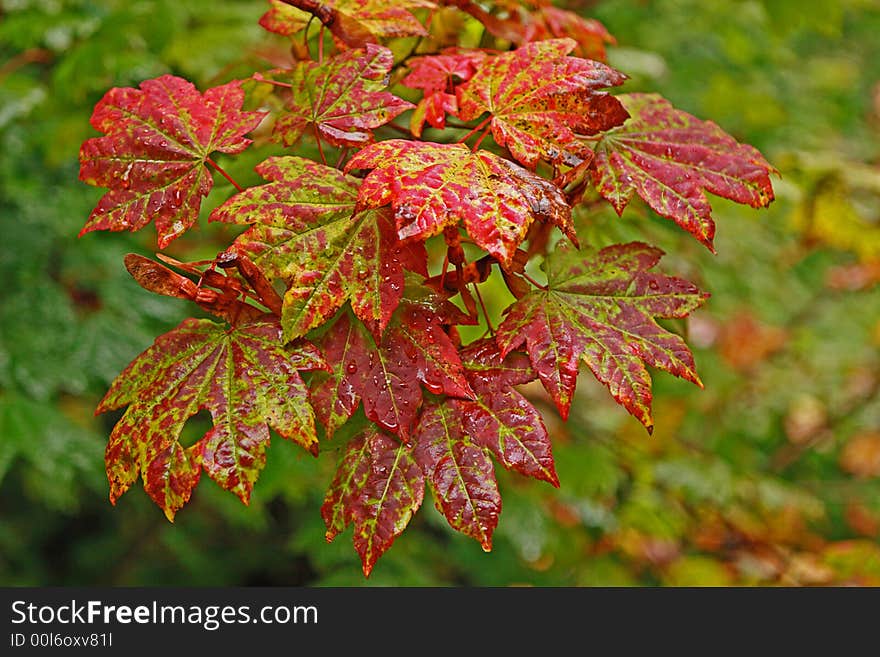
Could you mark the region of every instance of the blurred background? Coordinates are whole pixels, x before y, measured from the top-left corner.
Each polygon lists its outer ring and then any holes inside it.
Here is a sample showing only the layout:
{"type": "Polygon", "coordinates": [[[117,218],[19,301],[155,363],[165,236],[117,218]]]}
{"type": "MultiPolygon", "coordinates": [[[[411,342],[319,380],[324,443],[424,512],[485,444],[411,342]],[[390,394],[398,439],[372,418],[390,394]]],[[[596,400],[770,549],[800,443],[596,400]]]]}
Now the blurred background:
{"type": "MultiPolygon", "coordinates": [[[[103,448],[118,413],[95,418],[92,411],[111,380],[156,337],[192,311],[183,302],[144,293],[121,266],[124,252],[153,253],[156,233],[76,235],[102,192],[79,182],[77,156],[93,106],[111,86],[131,86],[170,71],[206,88],[261,69],[278,42],[256,25],[266,2],[5,0],[0,12],[0,585],[537,585],[551,586],[664,585],[880,585],[880,38],[880,1],[866,0],[623,0],[564,4],[602,21],[617,39],[608,60],[632,77],[624,89],[658,91],[678,106],[758,147],[781,174],[774,181],[778,201],[759,212],[714,198],[717,257],[674,226],[634,203],[621,220],[608,210],[580,217],[582,231],[596,244],[641,238],[665,249],[664,270],[691,279],[713,295],[706,307],[673,328],[688,334],[705,390],[659,372],[655,376],[655,435],[649,436],[588,374],[581,379],[570,419],[564,424],[535,388],[528,390],[544,412],[553,441],[561,489],[497,470],[504,502],[493,553],[450,529],[429,500],[365,581],[348,531],[327,545],[319,509],[335,466],[332,454],[316,459],[276,437],[249,508],[205,478],[172,525],[137,485],[111,507],[103,467],[103,448]]],[[[202,221],[200,229],[174,243],[172,256],[208,257],[230,236],[202,221]]],[[[244,184],[254,184],[259,153],[223,163],[244,184]]],[[[219,178],[204,213],[233,192],[219,178]]]]}

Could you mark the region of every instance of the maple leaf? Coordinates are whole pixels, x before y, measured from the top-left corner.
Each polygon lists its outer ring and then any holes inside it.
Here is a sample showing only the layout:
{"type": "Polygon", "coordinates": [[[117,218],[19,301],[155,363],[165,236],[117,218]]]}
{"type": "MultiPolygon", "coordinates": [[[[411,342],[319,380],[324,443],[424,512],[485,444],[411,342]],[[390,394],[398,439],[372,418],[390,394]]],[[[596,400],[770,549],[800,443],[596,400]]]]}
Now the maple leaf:
{"type": "Polygon", "coordinates": [[[541,157],[556,163],[575,165],[591,155],[590,147],[576,137],[580,135],[593,135],[621,124],[629,115],[616,98],[598,89],[622,84],[626,76],[600,62],[565,56],[577,46],[572,39],[556,39],[526,44],[514,51],[486,59],[470,80],[458,88],[459,117],[466,121],[476,118],[485,112],[490,113],[492,134],[499,145],[507,147],[513,157],[529,168],[534,168],[541,157]]]}
{"type": "Polygon", "coordinates": [[[471,78],[477,70],[478,66],[488,55],[488,51],[478,50],[463,50],[456,48],[448,48],[437,54],[415,57],[407,61],[407,65],[410,71],[401,81],[404,86],[429,92],[450,91],[455,86],[471,78]]]}
{"type": "Polygon", "coordinates": [[[357,316],[377,335],[381,334],[402,297],[405,284],[403,267],[427,276],[424,244],[420,242],[400,243],[390,214],[383,210],[367,210],[354,213],[360,180],[307,159],[292,157],[269,157],[257,167],[257,172],[271,183],[246,189],[213,211],[211,221],[255,224],[237,238],[233,248],[251,258],[268,278],[283,278],[288,284],[282,311],[282,324],[287,340],[299,337],[328,320],[349,299],[357,316]]]}
{"type": "Polygon", "coordinates": [[[489,449],[504,466],[528,476],[547,481],[558,488],[559,483],[555,469],[550,440],[540,414],[528,400],[512,387],[533,381],[537,376],[526,354],[513,351],[503,359],[496,340],[489,338],[474,342],[460,351],[467,379],[474,393],[474,400],[452,399],[446,400],[462,429],[477,444],[489,449]]]}
{"type": "Polygon", "coordinates": [[[269,31],[291,37],[305,28],[313,17],[321,21],[335,37],[350,47],[361,47],[380,38],[416,36],[428,36],[425,28],[411,12],[412,9],[435,7],[434,3],[426,0],[396,0],[392,3],[387,0],[327,0],[321,3],[314,0],[269,0],[271,7],[259,20],[259,24],[269,31]]]}
{"type": "Polygon", "coordinates": [[[666,100],[655,94],[629,94],[618,96],[632,117],[627,122],[603,135],[595,147],[595,157],[591,165],[592,177],[598,191],[621,214],[635,191],[658,214],[674,221],[714,252],[713,241],[715,226],[704,190],[725,198],[754,207],[766,207],[775,198],[768,174],[775,171],[755,148],[739,143],[710,121],[702,121],[687,113],[676,109],[666,100]]]}
{"type": "Polygon", "coordinates": [[[446,0],[446,4],[453,5],[472,16],[482,23],[490,34],[518,45],[550,39],[556,37],[574,39],[577,44],[576,54],[585,58],[604,60],[606,55],[605,44],[616,44],[615,39],[599,21],[582,17],[574,12],[556,7],[545,0],[526,1],[504,0],[495,3],[496,7],[502,8],[505,15],[489,13],[476,3],[469,0],[446,0]]]}
{"type": "Polygon", "coordinates": [[[354,545],[362,560],[364,574],[368,577],[377,560],[403,531],[414,513],[422,504],[424,492],[424,477],[409,448],[372,427],[353,438],[345,447],[335,476],[326,495],[321,511],[327,527],[326,537],[329,542],[349,524],[354,523],[354,545]]]}
{"type": "Polygon", "coordinates": [[[583,17],[571,11],[546,4],[537,8],[531,15],[535,21],[527,26],[527,30],[524,36],[526,41],[539,41],[551,37],[570,38],[576,41],[578,45],[575,53],[579,56],[591,59],[604,61],[606,57],[606,44],[615,45],[616,41],[601,22],[594,19],[583,17]]]}
{"type": "Polygon", "coordinates": [[[286,348],[281,341],[281,326],[270,316],[233,328],[207,320],[187,319],[173,330],[161,336],[116,378],[95,413],[129,406],[113,430],[106,451],[106,465],[113,504],[141,474],[146,490],[170,520],[189,498],[203,468],[219,484],[247,503],[260,470],[264,467],[271,428],[316,454],[317,446],[313,411],[308,401],[308,390],[297,371],[326,368],[321,355],[312,344],[302,341],[286,348]],[[178,440],[187,420],[204,408],[212,414],[213,427],[191,447],[183,447],[178,440]]]}
{"type": "Polygon", "coordinates": [[[388,48],[368,43],[363,50],[346,51],[321,63],[307,61],[299,62],[291,71],[275,71],[279,77],[289,78],[290,95],[285,104],[286,110],[275,122],[274,133],[287,146],[295,144],[309,125],[313,125],[319,137],[336,146],[360,146],[373,141],[372,130],[388,122],[414,105],[383,90],[387,85],[390,70],[393,65],[393,54],[388,48]]]}
{"type": "Polygon", "coordinates": [[[472,153],[465,145],[389,140],[366,147],[349,160],[345,169],[374,169],[365,178],[359,190],[359,205],[366,207],[380,207],[391,203],[400,239],[425,239],[462,220],[473,241],[507,267],[512,263],[514,255],[534,219],[546,221],[559,227],[576,244],[576,237],[571,221],[571,210],[560,190],[552,183],[510,161],[483,150],[472,153]]]}
{"type": "Polygon", "coordinates": [[[476,539],[486,552],[492,549],[492,535],[496,527],[501,509],[501,499],[494,473],[494,467],[485,450],[465,432],[455,416],[455,410],[442,401],[433,401],[425,405],[413,438],[415,444],[414,455],[433,491],[436,506],[454,529],[476,539]]]}
{"type": "Polygon", "coordinates": [[[644,365],[653,366],[700,385],[692,355],[682,338],[659,327],[654,318],[683,318],[703,303],[707,296],[687,281],[647,271],[657,264],[664,252],[640,242],[605,247],[599,253],[559,248],[544,261],[549,283],[547,289],[533,291],[513,304],[495,336],[504,356],[524,342],[533,366],[563,417],[567,417],[576,383],[579,361],[583,359],[599,381],[608,387],[613,397],[651,431],[653,426],[650,408],[652,397],[650,375],[644,365]]]}
{"type": "Polygon", "coordinates": [[[212,88],[202,94],[190,83],[178,77],[165,75],[142,83],[139,88],[113,88],[97,103],[91,118],[91,126],[106,135],[86,140],[80,150],[80,179],[91,185],[109,188],[91,214],[79,236],[95,230],[138,230],[155,220],[159,247],[163,248],[197,221],[202,198],[212,190],[213,180],[205,166],[212,152],[240,153],[252,142],[243,136],[255,128],[266,114],[242,111],[244,95],[239,81],[212,88]]]}
{"type": "Polygon", "coordinates": [[[473,323],[467,316],[439,295],[425,293],[421,299],[410,292],[404,298],[378,344],[359,322],[343,312],[317,342],[331,366],[330,374],[319,373],[312,379],[311,398],[317,417],[330,436],[349,419],[363,399],[365,415],[385,430],[395,434],[408,441],[422,401],[422,386],[432,393],[468,398],[473,394],[466,378],[455,346],[443,328],[443,324],[473,323]]]}
{"type": "Polygon", "coordinates": [[[416,137],[420,138],[425,120],[435,128],[441,129],[445,127],[446,114],[458,115],[457,99],[454,90],[456,85],[471,78],[476,71],[478,65],[488,54],[483,51],[462,51],[450,47],[439,54],[416,57],[407,62],[411,72],[400,82],[405,86],[423,91],[424,95],[417,105],[410,122],[411,130],[416,137]]]}

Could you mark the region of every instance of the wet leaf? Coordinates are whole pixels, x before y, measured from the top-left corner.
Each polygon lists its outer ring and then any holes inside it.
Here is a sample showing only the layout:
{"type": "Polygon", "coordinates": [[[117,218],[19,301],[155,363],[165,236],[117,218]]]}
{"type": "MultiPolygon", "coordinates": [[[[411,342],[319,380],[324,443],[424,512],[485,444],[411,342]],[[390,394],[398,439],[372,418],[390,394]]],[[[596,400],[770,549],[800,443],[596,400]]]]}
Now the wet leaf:
{"type": "Polygon", "coordinates": [[[486,452],[461,430],[461,424],[455,421],[454,411],[443,402],[432,402],[425,405],[414,436],[416,460],[424,472],[433,492],[436,506],[454,529],[474,538],[479,542],[486,552],[492,549],[492,538],[501,510],[501,498],[499,493],[492,463],[486,452]]]}
{"type": "Polygon", "coordinates": [[[605,60],[605,45],[617,43],[603,25],[597,20],[583,17],[572,11],[556,7],[541,0],[503,1],[495,4],[503,5],[505,11],[503,16],[486,12],[477,3],[466,0],[456,0],[454,4],[481,22],[489,33],[501,39],[518,45],[546,40],[553,38],[572,38],[577,44],[576,55],[592,59],[605,60]]]}
{"type": "Polygon", "coordinates": [[[85,140],[80,151],[80,179],[91,185],[109,188],[91,214],[80,235],[96,230],[138,230],[155,220],[159,247],[163,248],[196,223],[202,199],[212,190],[213,179],[204,166],[211,153],[217,151],[230,154],[240,153],[252,142],[243,136],[254,129],[263,118],[264,113],[241,111],[244,95],[239,81],[208,89],[203,95],[188,81],[169,75],[154,79],[145,81],[138,88],[112,88],[95,107],[91,120],[92,126],[106,136],[85,140]]]}
{"type": "Polygon", "coordinates": [[[585,58],[604,61],[606,56],[606,45],[615,45],[616,41],[603,24],[594,19],[584,17],[572,11],[546,4],[538,6],[531,14],[533,22],[525,25],[524,36],[527,41],[538,41],[552,37],[573,39],[578,44],[574,54],[585,58]]]}
{"type": "Polygon", "coordinates": [[[487,56],[484,51],[462,50],[451,48],[439,54],[413,58],[407,62],[411,72],[400,82],[407,87],[423,90],[424,95],[417,106],[410,123],[412,133],[420,138],[425,122],[437,129],[442,129],[446,126],[446,114],[458,115],[458,108],[455,87],[473,76],[479,64],[487,56]]]}
{"type": "Polygon", "coordinates": [[[292,36],[304,29],[313,17],[321,21],[337,39],[351,47],[361,47],[380,38],[415,36],[426,36],[427,32],[417,18],[411,13],[411,9],[435,7],[434,3],[424,0],[330,0],[319,2],[312,0],[293,0],[289,2],[270,0],[271,7],[258,21],[266,30],[286,36],[292,36]]]}
{"type": "Polygon", "coordinates": [[[621,85],[627,76],[599,62],[567,56],[577,45],[572,39],[557,39],[527,44],[510,53],[506,53],[484,60],[474,76],[458,89],[459,117],[467,122],[487,112],[491,115],[492,134],[499,145],[507,147],[513,157],[531,169],[542,158],[554,163],[576,165],[591,156],[590,147],[578,139],[577,135],[593,135],[622,124],[628,115],[618,99],[598,89],[621,85]]]}
{"type": "Polygon", "coordinates": [[[512,351],[503,359],[495,339],[487,338],[470,344],[460,352],[467,378],[474,392],[474,401],[453,399],[447,401],[462,429],[477,444],[489,449],[505,467],[550,483],[555,486],[559,485],[553,458],[550,440],[540,414],[528,400],[513,387],[534,380],[537,376],[526,354],[512,351]]]}
{"type": "Polygon", "coordinates": [[[390,213],[384,210],[366,210],[354,214],[359,180],[333,169],[300,157],[272,157],[259,165],[256,171],[271,182],[240,192],[212,213],[211,220],[253,225],[235,240],[234,248],[252,259],[269,279],[282,278],[287,284],[282,319],[286,339],[294,339],[323,324],[349,299],[357,316],[377,335],[381,334],[402,297],[404,288],[404,268],[427,275],[424,245],[420,242],[400,243],[390,213]]]}
{"type": "Polygon", "coordinates": [[[635,192],[658,214],[675,222],[712,251],[715,226],[704,191],[757,208],[767,206],[775,199],[769,175],[774,169],[754,147],[739,143],[710,121],[703,121],[674,107],[662,97],[652,94],[630,94],[618,96],[631,117],[625,124],[606,133],[596,145],[592,169],[593,180],[600,194],[610,202],[620,215],[635,192]]]}
{"type": "Polygon", "coordinates": [[[271,428],[316,454],[317,442],[313,413],[308,401],[308,391],[297,370],[323,369],[325,363],[313,345],[303,341],[287,348],[281,343],[281,328],[276,320],[268,318],[232,329],[208,320],[188,319],[158,339],[119,375],[97,408],[97,413],[129,406],[113,430],[106,451],[106,466],[111,488],[110,498],[113,503],[141,476],[146,490],[169,519],[188,501],[203,468],[214,481],[248,503],[254,483],[265,463],[271,428]],[[184,447],[178,440],[186,421],[200,410],[210,411],[214,426],[192,446],[184,447]]]}
{"type": "Polygon", "coordinates": [[[699,384],[692,355],[682,338],[659,327],[654,318],[682,318],[701,305],[707,297],[689,282],[649,271],[659,262],[663,252],[640,242],[610,246],[598,252],[559,248],[544,261],[549,283],[547,290],[534,290],[511,306],[496,336],[504,356],[525,343],[532,364],[563,417],[567,418],[576,384],[579,362],[583,359],[599,381],[609,388],[613,397],[650,430],[654,427],[650,409],[652,399],[651,378],[645,365],[650,365],[699,384]]]}
{"type": "Polygon", "coordinates": [[[443,323],[459,323],[466,318],[452,304],[436,299],[425,301],[404,298],[380,340],[376,342],[359,321],[343,312],[318,342],[332,368],[330,374],[319,374],[313,378],[311,396],[317,417],[329,434],[334,433],[354,413],[362,399],[366,416],[385,430],[408,441],[422,402],[422,386],[432,393],[468,398],[473,394],[466,378],[455,346],[443,329],[443,323]]]}
{"type": "Polygon", "coordinates": [[[346,51],[321,63],[310,61],[299,62],[291,71],[273,73],[273,77],[291,85],[290,94],[285,103],[285,110],[276,121],[273,133],[287,146],[295,144],[309,126],[314,126],[318,136],[335,146],[360,146],[373,141],[372,130],[390,121],[413,105],[384,90],[387,85],[390,70],[394,62],[392,52],[385,47],[369,44],[362,50],[346,51]]]}
{"type": "Polygon", "coordinates": [[[345,449],[335,477],[327,493],[321,511],[328,529],[327,540],[331,540],[349,524],[354,523],[354,545],[362,560],[364,574],[368,576],[378,559],[404,530],[412,516],[422,504],[424,492],[424,477],[409,448],[375,429],[370,429],[351,440],[345,449]]]}
{"type": "Polygon", "coordinates": [[[511,263],[516,249],[525,238],[529,227],[535,218],[559,226],[571,240],[576,240],[571,221],[571,211],[560,190],[550,182],[505,159],[483,150],[473,153],[463,145],[390,140],[369,146],[358,153],[346,164],[346,170],[373,169],[366,177],[359,191],[359,204],[364,207],[380,207],[391,203],[400,239],[425,239],[462,220],[473,241],[508,267],[511,263]]]}

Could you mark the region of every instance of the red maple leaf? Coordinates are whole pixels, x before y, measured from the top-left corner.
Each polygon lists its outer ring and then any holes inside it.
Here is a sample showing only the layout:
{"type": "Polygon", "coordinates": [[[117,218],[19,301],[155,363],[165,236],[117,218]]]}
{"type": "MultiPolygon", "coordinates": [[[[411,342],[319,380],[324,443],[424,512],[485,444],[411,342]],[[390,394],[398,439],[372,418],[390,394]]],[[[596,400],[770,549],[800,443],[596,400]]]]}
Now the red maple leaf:
{"type": "Polygon", "coordinates": [[[550,440],[539,412],[514,386],[530,382],[537,377],[526,353],[510,352],[503,359],[496,340],[487,338],[470,344],[460,352],[466,375],[474,394],[473,400],[451,399],[447,401],[464,433],[470,436],[476,444],[488,448],[503,465],[522,474],[544,480],[558,487],[559,483],[555,469],[550,440]]]}
{"type": "Polygon", "coordinates": [[[382,210],[355,211],[360,180],[301,157],[270,157],[257,167],[257,172],[271,182],[244,190],[214,210],[210,220],[253,225],[237,238],[233,248],[253,260],[268,278],[282,278],[288,285],[282,311],[282,322],[286,339],[298,338],[329,319],[349,299],[355,313],[377,336],[381,334],[402,297],[404,288],[404,268],[427,276],[424,244],[416,241],[400,244],[389,212],[382,210]]]}
{"type": "Polygon", "coordinates": [[[214,181],[204,165],[212,163],[209,156],[214,151],[233,154],[243,151],[252,141],[243,137],[260,123],[265,113],[241,111],[244,95],[239,81],[212,88],[202,94],[190,83],[178,77],[166,75],[141,83],[140,88],[112,88],[97,104],[91,118],[91,125],[106,136],[85,140],[80,151],[80,179],[91,185],[109,188],[91,214],[80,235],[96,230],[137,230],[155,220],[159,247],[163,248],[196,222],[202,199],[212,188],[214,181]]]}
{"type": "Polygon", "coordinates": [[[623,125],[604,134],[595,146],[595,157],[591,165],[593,181],[598,190],[621,214],[635,191],[657,213],[674,221],[713,251],[715,226],[704,190],[731,200],[757,207],[766,207],[775,198],[769,176],[774,170],[754,147],[738,143],[711,121],[702,121],[687,113],[676,109],[662,97],[652,94],[631,94],[618,97],[632,117],[623,125]]]}
{"type": "Polygon", "coordinates": [[[345,447],[334,478],[328,490],[321,511],[327,528],[326,537],[329,542],[350,524],[354,524],[354,545],[362,560],[364,574],[368,576],[377,560],[390,546],[422,504],[424,491],[424,477],[409,448],[373,428],[356,435],[345,447]]]}
{"type": "Polygon", "coordinates": [[[481,22],[489,33],[499,38],[518,45],[554,38],[572,38],[578,45],[575,55],[604,61],[606,54],[605,45],[617,43],[615,39],[599,21],[583,17],[571,11],[553,6],[548,0],[501,0],[494,4],[503,10],[503,14],[489,13],[473,0],[446,0],[446,4],[456,6],[481,22]]]}
{"type": "Polygon", "coordinates": [[[653,318],[684,318],[708,297],[687,281],[647,271],[658,263],[664,252],[639,242],[606,247],[597,253],[559,248],[545,260],[548,289],[535,290],[513,303],[496,336],[503,355],[524,343],[539,378],[555,402],[563,418],[567,418],[576,384],[579,362],[583,359],[600,382],[607,386],[616,400],[651,430],[651,379],[645,365],[655,366],[699,385],[692,354],[682,339],[660,327],[653,318]]]}
{"type": "Polygon", "coordinates": [[[603,24],[597,20],[583,17],[572,11],[556,7],[548,3],[539,5],[531,15],[533,21],[525,21],[524,40],[529,41],[538,41],[552,37],[573,39],[579,45],[574,52],[577,56],[604,61],[606,57],[606,45],[615,45],[616,41],[603,24]]]}
{"type": "Polygon", "coordinates": [[[499,145],[507,147],[515,159],[532,169],[542,157],[552,163],[577,164],[590,155],[591,151],[577,136],[595,134],[621,124],[628,115],[616,98],[598,89],[622,84],[626,76],[600,62],[565,56],[577,46],[572,39],[557,39],[526,44],[514,51],[486,59],[469,81],[458,88],[459,117],[467,122],[486,112],[490,113],[492,134],[499,145]]]}
{"type": "Polygon", "coordinates": [[[413,439],[415,459],[422,469],[434,495],[435,505],[454,529],[476,539],[486,552],[492,549],[492,538],[501,510],[501,500],[492,462],[482,447],[464,431],[461,423],[456,421],[455,410],[442,401],[432,401],[423,408],[413,439]]]}
{"type": "Polygon", "coordinates": [[[274,133],[289,147],[298,141],[309,125],[314,126],[318,136],[336,146],[360,146],[373,141],[372,130],[388,122],[414,105],[385,91],[393,61],[393,52],[382,46],[367,44],[363,50],[346,51],[321,63],[309,61],[299,62],[291,71],[274,71],[272,75],[290,85],[290,93],[285,104],[285,112],[275,121],[274,133]]]}
{"type": "Polygon", "coordinates": [[[488,54],[483,51],[462,51],[452,48],[437,54],[413,58],[408,63],[411,72],[400,82],[407,87],[423,90],[424,95],[417,105],[410,123],[411,130],[416,137],[420,137],[423,129],[424,122],[440,130],[446,126],[446,114],[458,115],[458,107],[455,92],[455,86],[471,78],[476,71],[478,65],[488,54]]]}
{"type": "Polygon", "coordinates": [[[375,341],[359,321],[344,313],[334,322],[318,342],[332,368],[329,374],[317,374],[312,381],[312,402],[319,420],[330,436],[350,418],[362,400],[366,417],[386,430],[408,441],[422,401],[422,386],[432,393],[468,398],[472,393],[455,346],[444,330],[443,325],[474,323],[471,319],[442,297],[422,288],[411,287],[379,341],[375,341]]]}
{"type": "Polygon", "coordinates": [[[374,169],[366,177],[359,191],[359,204],[365,207],[380,207],[391,203],[400,239],[424,239],[461,220],[474,242],[495,257],[505,266],[510,265],[533,220],[539,219],[560,227],[572,241],[576,241],[569,207],[559,188],[550,182],[510,161],[483,150],[473,153],[462,144],[441,144],[400,140],[388,140],[365,148],[350,159],[345,170],[374,169]]]}

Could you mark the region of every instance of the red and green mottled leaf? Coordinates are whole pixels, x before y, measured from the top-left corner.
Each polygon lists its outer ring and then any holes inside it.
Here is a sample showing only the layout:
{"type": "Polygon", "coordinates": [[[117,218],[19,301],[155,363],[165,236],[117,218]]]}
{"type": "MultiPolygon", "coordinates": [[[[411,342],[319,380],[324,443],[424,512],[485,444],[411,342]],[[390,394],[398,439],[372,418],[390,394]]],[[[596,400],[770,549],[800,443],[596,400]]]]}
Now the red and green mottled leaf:
{"type": "Polygon", "coordinates": [[[424,0],[328,0],[321,2],[314,0],[270,0],[271,8],[259,20],[260,25],[269,31],[287,36],[293,36],[305,28],[313,16],[322,22],[336,38],[351,47],[361,47],[380,38],[427,36],[425,28],[411,12],[412,9],[435,7],[434,3],[424,0]]]}
{"type": "Polygon", "coordinates": [[[140,88],[112,88],[97,104],[91,118],[91,125],[105,136],[85,140],[80,151],[80,179],[89,184],[109,189],[92,212],[80,235],[96,230],[138,230],[155,220],[159,245],[162,249],[196,222],[202,200],[212,189],[213,179],[204,166],[212,152],[239,153],[252,142],[243,136],[254,129],[262,119],[265,113],[241,111],[244,95],[239,81],[212,88],[202,94],[190,83],[178,77],[166,75],[141,83],[140,88]]]}
{"type": "Polygon", "coordinates": [[[512,352],[502,359],[496,340],[487,338],[470,344],[460,352],[466,375],[474,393],[474,400],[451,399],[446,401],[457,415],[463,431],[477,444],[488,448],[503,465],[522,474],[546,481],[558,487],[559,483],[555,468],[550,440],[540,414],[528,400],[512,387],[534,380],[537,376],[526,353],[512,352]]]}
{"type": "Polygon", "coordinates": [[[469,398],[472,394],[455,346],[443,329],[443,324],[468,322],[467,318],[451,304],[433,299],[422,301],[405,298],[377,344],[360,322],[343,313],[320,339],[319,344],[332,368],[329,374],[320,373],[313,378],[311,399],[319,420],[330,435],[352,415],[362,400],[367,417],[384,429],[408,441],[422,401],[422,385],[432,393],[469,398]]]}
{"type": "Polygon", "coordinates": [[[425,269],[426,256],[423,243],[416,242],[403,246],[399,242],[390,212],[381,209],[363,211],[346,221],[345,232],[323,252],[314,253],[312,259],[298,270],[285,295],[282,321],[287,339],[303,335],[310,329],[323,324],[348,298],[356,315],[377,335],[381,334],[401,300],[404,287],[404,266],[411,270],[425,269]]]}
{"type": "Polygon", "coordinates": [[[364,573],[367,577],[378,559],[404,530],[412,516],[422,504],[424,493],[424,476],[408,447],[374,429],[370,429],[352,439],[345,449],[334,479],[327,493],[321,511],[328,529],[326,539],[331,540],[349,524],[354,523],[354,545],[362,560],[364,573]]]}
{"type": "Polygon", "coordinates": [[[591,166],[594,183],[600,194],[610,202],[620,215],[635,192],[659,215],[671,219],[713,251],[715,226],[704,191],[755,207],[766,207],[775,198],[769,175],[774,169],[755,148],[739,143],[710,121],[703,121],[674,107],[662,97],[651,94],[630,94],[618,96],[632,117],[626,123],[602,136],[595,148],[595,157],[591,166]]]}
{"type": "Polygon", "coordinates": [[[483,150],[473,153],[463,145],[390,140],[368,146],[351,158],[345,169],[373,169],[366,177],[359,191],[359,204],[364,207],[380,207],[391,203],[400,239],[424,239],[462,221],[474,242],[507,266],[511,264],[517,248],[524,239],[533,220],[537,219],[559,226],[572,241],[576,240],[571,221],[571,210],[560,190],[550,182],[510,161],[483,150]]]}
{"type": "Polygon", "coordinates": [[[211,220],[254,224],[236,239],[234,248],[254,261],[268,278],[283,278],[289,286],[283,303],[282,320],[286,339],[294,339],[323,324],[349,299],[356,314],[376,335],[381,334],[403,295],[405,268],[427,276],[424,243],[413,241],[403,244],[399,241],[389,211],[368,209],[354,214],[360,180],[300,157],[271,157],[257,167],[257,171],[271,183],[246,189],[213,211],[211,220]]]}
{"type": "Polygon", "coordinates": [[[501,500],[496,481],[492,462],[485,450],[474,442],[463,430],[455,410],[445,402],[439,401],[425,404],[414,436],[416,460],[421,467],[433,491],[436,506],[454,529],[476,539],[486,552],[492,548],[492,535],[497,525],[501,507],[501,500]]]}
{"type": "Polygon", "coordinates": [[[700,385],[692,355],[682,338],[659,327],[654,318],[684,318],[708,297],[689,282],[649,271],[659,262],[663,252],[640,242],[611,246],[596,252],[559,248],[545,260],[549,288],[533,291],[513,304],[498,331],[496,338],[504,355],[524,343],[532,364],[563,417],[567,417],[575,388],[579,362],[583,359],[599,381],[608,387],[614,398],[650,430],[654,427],[651,415],[651,379],[646,364],[661,369],[700,385]]]}
{"type": "Polygon", "coordinates": [[[408,87],[429,92],[452,91],[456,85],[468,80],[476,73],[478,66],[488,55],[487,51],[477,50],[463,50],[455,48],[449,48],[438,54],[415,57],[407,61],[407,65],[410,71],[401,83],[408,87]]]}
{"type": "Polygon", "coordinates": [[[606,55],[605,45],[617,43],[613,37],[601,23],[593,19],[584,18],[573,12],[553,6],[548,0],[501,0],[494,3],[496,7],[503,8],[505,15],[490,14],[475,2],[468,0],[447,0],[448,4],[455,5],[481,22],[489,33],[501,39],[520,45],[555,38],[572,38],[577,44],[575,55],[592,59],[604,60],[606,55]]]}
{"type": "Polygon", "coordinates": [[[327,491],[321,509],[321,513],[327,528],[325,539],[330,542],[348,526],[355,519],[358,507],[362,502],[361,494],[371,471],[369,433],[365,432],[352,438],[345,447],[339,460],[334,478],[327,491]]]}
{"type": "Polygon", "coordinates": [[[317,454],[314,415],[308,400],[308,390],[297,371],[325,368],[322,357],[311,343],[301,342],[289,347],[283,346],[278,320],[268,317],[232,329],[208,320],[188,319],[158,339],[117,377],[98,407],[97,413],[129,406],[113,430],[105,455],[113,503],[142,475],[146,490],[170,519],[187,502],[202,468],[219,484],[247,503],[266,456],[270,428],[317,454]],[[187,420],[203,408],[210,412],[214,426],[192,446],[184,448],[178,440],[187,420]]]}
{"type": "Polygon", "coordinates": [[[615,45],[616,41],[603,24],[594,19],[583,17],[572,11],[546,4],[536,8],[531,14],[533,21],[527,24],[523,34],[526,41],[539,41],[552,37],[573,39],[578,44],[574,54],[585,58],[604,61],[606,57],[606,45],[615,45]]]}
{"type": "Polygon", "coordinates": [[[411,130],[416,137],[420,137],[425,123],[441,130],[446,126],[446,114],[458,115],[457,99],[454,90],[456,85],[471,78],[476,71],[478,65],[487,55],[483,50],[461,51],[457,49],[448,49],[439,54],[413,58],[408,63],[411,72],[400,82],[405,86],[423,91],[424,95],[417,105],[410,123],[411,130]]]}
{"type": "Polygon", "coordinates": [[[593,135],[621,124],[629,116],[616,98],[598,89],[622,84],[627,77],[601,62],[566,56],[577,45],[572,39],[557,39],[526,44],[514,51],[485,59],[470,80],[458,88],[459,117],[466,121],[476,118],[487,111],[491,116],[491,130],[497,143],[508,148],[512,156],[529,168],[534,168],[541,158],[554,163],[574,165],[591,155],[590,147],[578,139],[577,135],[593,135]]]}
{"type": "Polygon", "coordinates": [[[364,50],[349,50],[327,60],[322,64],[310,61],[299,62],[291,71],[274,71],[273,77],[291,84],[290,94],[285,103],[285,110],[275,122],[274,133],[287,146],[295,144],[310,125],[314,126],[319,137],[336,146],[361,146],[373,140],[372,130],[388,122],[414,105],[385,91],[393,61],[390,49],[369,43],[364,50]]]}

